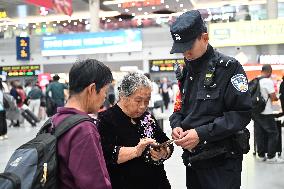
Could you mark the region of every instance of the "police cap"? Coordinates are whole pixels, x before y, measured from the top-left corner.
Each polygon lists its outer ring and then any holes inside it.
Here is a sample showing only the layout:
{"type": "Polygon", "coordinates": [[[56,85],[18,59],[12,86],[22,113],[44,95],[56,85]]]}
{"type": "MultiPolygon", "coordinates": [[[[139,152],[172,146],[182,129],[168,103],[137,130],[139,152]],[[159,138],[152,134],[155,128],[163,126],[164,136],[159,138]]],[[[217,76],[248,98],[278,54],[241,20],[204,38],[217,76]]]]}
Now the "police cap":
{"type": "Polygon", "coordinates": [[[170,52],[171,54],[176,53],[183,53],[187,50],[191,49],[196,39],[202,32],[206,32],[206,28],[200,13],[198,10],[192,10],[187,12],[186,12],[179,16],[173,24],[171,25],[170,30],[172,37],[174,41],[172,48],[170,52]]]}

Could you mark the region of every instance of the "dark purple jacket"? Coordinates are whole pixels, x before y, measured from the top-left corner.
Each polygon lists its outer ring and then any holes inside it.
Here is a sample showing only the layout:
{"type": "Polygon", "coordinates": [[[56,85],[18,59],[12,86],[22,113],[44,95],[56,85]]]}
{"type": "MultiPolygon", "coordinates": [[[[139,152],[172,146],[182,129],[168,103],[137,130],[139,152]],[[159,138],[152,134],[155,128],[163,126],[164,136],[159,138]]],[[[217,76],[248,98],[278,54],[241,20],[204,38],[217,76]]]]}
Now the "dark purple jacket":
{"type": "MultiPolygon", "coordinates": [[[[88,121],[85,121],[76,126],[71,129],[59,139],[58,144],[59,176],[59,189],[112,189],[104,158],[101,146],[100,138],[96,125],[88,121]]],[[[53,121],[56,127],[61,121],[68,116],[75,114],[79,114],[86,115],[86,113],[80,111],[72,108],[67,108],[63,107],[58,109],[58,113],[54,117],[53,121]]]]}

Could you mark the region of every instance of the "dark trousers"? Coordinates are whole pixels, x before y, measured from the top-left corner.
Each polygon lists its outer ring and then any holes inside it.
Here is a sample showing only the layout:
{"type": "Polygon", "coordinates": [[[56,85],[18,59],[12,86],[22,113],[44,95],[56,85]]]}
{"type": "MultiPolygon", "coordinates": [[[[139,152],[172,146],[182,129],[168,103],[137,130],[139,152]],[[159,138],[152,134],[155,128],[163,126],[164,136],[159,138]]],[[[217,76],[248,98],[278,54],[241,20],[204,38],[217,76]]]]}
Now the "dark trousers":
{"type": "Polygon", "coordinates": [[[162,97],[164,102],[165,108],[166,109],[168,109],[168,105],[170,101],[169,94],[167,91],[166,93],[162,92],[162,97]]]}
{"type": "Polygon", "coordinates": [[[240,189],[241,183],[242,158],[230,158],[223,160],[225,162],[220,165],[221,166],[207,168],[203,169],[196,169],[189,167],[186,168],[186,179],[187,189],[240,189]]]}
{"type": "Polygon", "coordinates": [[[282,111],[283,113],[284,111],[284,98],[280,98],[281,105],[282,111]]]}
{"type": "Polygon", "coordinates": [[[6,112],[4,111],[0,111],[0,136],[8,134],[7,133],[7,127],[6,116],[6,112]]]}
{"type": "Polygon", "coordinates": [[[257,152],[260,157],[264,157],[266,152],[269,159],[275,157],[277,145],[278,143],[278,132],[276,123],[274,119],[273,115],[264,115],[260,114],[254,116],[254,128],[256,139],[257,152]]]}

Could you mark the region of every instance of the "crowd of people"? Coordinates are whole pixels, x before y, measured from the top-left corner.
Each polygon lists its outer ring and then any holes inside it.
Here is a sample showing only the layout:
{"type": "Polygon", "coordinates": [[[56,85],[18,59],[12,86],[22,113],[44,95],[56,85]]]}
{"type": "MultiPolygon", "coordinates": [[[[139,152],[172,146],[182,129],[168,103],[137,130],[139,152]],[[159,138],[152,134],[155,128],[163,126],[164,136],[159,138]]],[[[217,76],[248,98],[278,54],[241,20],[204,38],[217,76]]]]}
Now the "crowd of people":
{"type": "Polygon", "coordinates": [[[46,90],[42,90],[42,89],[37,82],[27,81],[24,86],[17,80],[13,80],[10,82],[3,82],[1,78],[0,84],[0,111],[1,113],[0,120],[2,124],[0,124],[0,140],[8,139],[7,131],[7,127],[19,127],[27,122],[34,126],[41,120],[45,120],[49,117],[55,114],[57,107],[65,106],[64,105],[66,97],[64,90],[69,87],[65,84],[59,83],[59,76],[55,75],[49,85],[46,86],[46,90]],[[7,126],[7,121],[11,123],[7,126]]]}

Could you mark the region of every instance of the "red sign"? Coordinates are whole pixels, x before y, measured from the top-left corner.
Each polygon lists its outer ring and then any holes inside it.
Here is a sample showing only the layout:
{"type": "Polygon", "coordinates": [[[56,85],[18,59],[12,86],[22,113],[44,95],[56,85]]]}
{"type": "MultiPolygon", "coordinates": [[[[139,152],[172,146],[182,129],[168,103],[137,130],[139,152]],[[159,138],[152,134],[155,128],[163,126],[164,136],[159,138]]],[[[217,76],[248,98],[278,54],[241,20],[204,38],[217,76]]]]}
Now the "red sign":
{"type": "Polygon", "coordinates": [[[41,90],[45,90],[46,85],[50,83],[49,82],[51,79],[51,75],[48,73],[42,73],[44,74],[39,74],[38,76],[38,80],[39,86],[43,89],[41,90]]]}
{"type": "Polygon", "coordinates": [[[58,13],[63,13],[67,15],[71,16],[73,12],[72,4],[72,0],[25,0],[25,2],[39,6],[45,7],[46,8],[55,10],[58,13]]]}
{"type": "Polygon", "coordinates": [[[25,0],[25,2],[39,6],[45,7],[49,9],[52,9],[53,7],[53,0],[25,0]]]}

